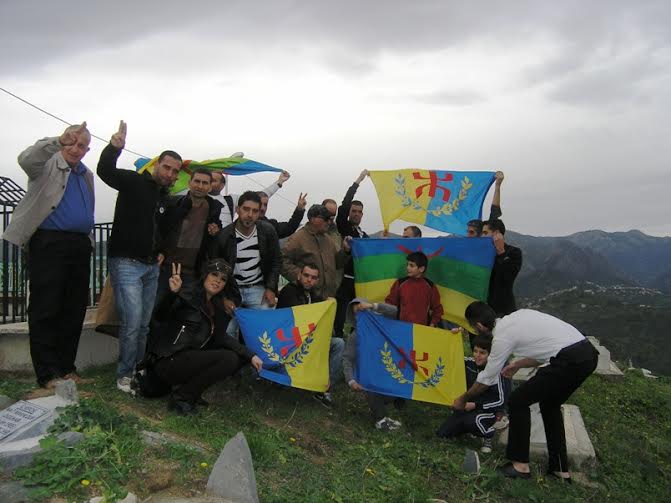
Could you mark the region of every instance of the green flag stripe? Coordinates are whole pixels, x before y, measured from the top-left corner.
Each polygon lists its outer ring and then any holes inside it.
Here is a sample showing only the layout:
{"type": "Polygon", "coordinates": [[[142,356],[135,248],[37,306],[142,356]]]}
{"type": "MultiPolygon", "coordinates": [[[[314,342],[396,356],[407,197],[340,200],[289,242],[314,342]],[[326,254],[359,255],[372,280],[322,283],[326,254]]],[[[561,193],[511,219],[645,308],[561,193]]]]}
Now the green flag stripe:
{"type": "MultiPolygon", "coordinates": [[[[486,298],[490,273],[489,269],[460,261],[444,257],[435,257],[430,259],[427,273],[427,277],[436,284],[475,298],[486,298]]],[[[355,259],[354,263],[355,267],[356,283],[363,283],[388,279],[401,278],[406,276],[406,255],[394,253],[369,256],[355,259]]]]}

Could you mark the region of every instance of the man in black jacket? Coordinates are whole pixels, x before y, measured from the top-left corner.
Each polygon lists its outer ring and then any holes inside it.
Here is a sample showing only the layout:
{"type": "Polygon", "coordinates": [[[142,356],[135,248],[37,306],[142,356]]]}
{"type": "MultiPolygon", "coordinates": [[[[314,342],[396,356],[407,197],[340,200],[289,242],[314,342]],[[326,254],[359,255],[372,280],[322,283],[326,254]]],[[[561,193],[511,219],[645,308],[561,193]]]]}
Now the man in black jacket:
{"type": "Polygon", "coordinates": [[[259,191],[258,193],[261,199],[261,203],[259,220],[265,221],[271,224],[277,232],[279,239],[282,239],[290,236],[296,232],[300,225],[305,212],[305,208],[307,203],[306,198],[307,194],[300,193],[297,205],[289,221],[285,222],[279,222],[275,219],[270,219],[266,217],[266,213],[269,199],[269,195],[263,191],[259,191]]]}
{"type": "Polygon", "coordinates": [[[487,303],[492,307],[499,318],[516,311],[516,304],[513,289],[514,282],[522,266],[522,252],[519,248],[505,243],[504,235],[506,230],[503,221],[499,219],[486,221],[483,227],[483,236],[491,236],[496,250],[496,256],[490,279],[487,303]]]}
{"type": "MultiPolygon", "coordinates": [[[[336,224],[339,232],[343,239],[348,238],[368,238],[368,235],[362,230],[360,226],[363,215],[363,203],[353,199],[360,184],[368,175],[368,170],[363,170],[355,181],[348,190],[340,206],[337,211],[336,224]]],[[[353,259],[349,257],[344,266],[343,278],[336,295],[337,303],[337,310],[334,325],[335,336],[343,337],[343,329],[346,317],[347,307],[349,303],[355,296],[353,259]]]]}
{"type": "Polygon", "coordinates": [[[181,264],[182,295],[190,294],[199,275],[203,261],[216,235],[221,229],[220,217],[222,204],[209,196],[212,178],[211,171],[204,168],[197,168],[192,172],[189,184],[189,191],[186,195],[171,197],[161,222],[161,233],[164,237],[161,248],[165,256],[159,277],[156,304],[160,303],[161,298],[169,291],[168,281],[171,275],[171,264],[181,264]]]}
{"type": "Polygon", "coordinates": [[[165,151],[160,155],[152,173],[117,169],[116,162],[125,144],[127,126],[122,120],[118,132],[113,135],[108,146],[102,151],[97,170],[97,174],[105,183],[119,192],[114,213],[113,230],[108,242],[108,263],[118,317],[120,321],[119,336],[119,358],[117,370],[117,388],[131,394],[131,377],[137,364],[144,356],[147,335],[156,293],[159,270],[158,244],[160,239],[157,221],[165,212],[165,199],[169,188],[175,181],[182,165],[182,158],[175,151],[165,151]]]}
{"type": "MultiPolygon", "coordinates": [[[[240,307],[266,309],[275,306],[281,265],[281,253],[278,236],[272,225],[259,219],[261,200],[257,192],[247,191],[239,197],[237,210],[238,218],[218,234],[210,252],[210,258],[224,258],[233,268],[234,278],[241,295],[240,307]]],[[[232,335],[237,331],[237,324],[234,319],[227,332],[232,335]]]]}

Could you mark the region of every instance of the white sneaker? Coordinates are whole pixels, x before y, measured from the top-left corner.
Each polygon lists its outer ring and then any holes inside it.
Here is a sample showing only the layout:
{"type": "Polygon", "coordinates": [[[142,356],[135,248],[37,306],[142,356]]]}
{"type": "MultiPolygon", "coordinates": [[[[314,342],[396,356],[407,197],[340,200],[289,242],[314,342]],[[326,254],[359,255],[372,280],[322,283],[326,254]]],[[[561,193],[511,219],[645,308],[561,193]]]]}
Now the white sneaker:
{"type": "Polygon", "coordinates": [[[492,427],[497,431],[506,429],[509,425],[509,420],[507,416],[502,416],[499,420],[494,423],[492,427]]]}
{"type": "Polygon", "coordinates": [[[382,431],[391,431],[399,429],[401,425],[401,423],[388,417],[385,417],[374,424],[376,428],[382,431]]]}
{"type": "Polygon", "coordinates": [[[131,384],[132,380],[131,377],[122,377],[117,379],[117,387],[120,391],[133,395],[135,395],[135,391],[132,389],[131,384]]]}
{"type": "Polygon", "coordinates": [[[482,441],[482,446],[480,450],[483,454],[488,454],[492,452],[492,439],[490,438],[483,438],[482,441]]]}

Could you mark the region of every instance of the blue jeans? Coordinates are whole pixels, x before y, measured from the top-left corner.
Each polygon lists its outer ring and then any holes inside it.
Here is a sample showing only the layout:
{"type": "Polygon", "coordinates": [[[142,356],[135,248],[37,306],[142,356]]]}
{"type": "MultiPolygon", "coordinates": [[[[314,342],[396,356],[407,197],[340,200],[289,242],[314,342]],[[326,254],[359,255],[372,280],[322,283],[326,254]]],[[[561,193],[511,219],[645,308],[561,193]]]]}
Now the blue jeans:
{"type": "MultiPolygon", "coordinates": [[[[239,285],[239,289],[241,297],[241,304],[239,307],[254,309],[269,309],[268,304],[264,302],[263,296],[266,289],[262,283],[258,285],[246,286],[239,285]]],[[[228,325],[226,333],[230,336],[237,338],[237,334],[239,326],[237,321],[234,317],[228,325]]]]}
{"type": "Polygon", "coordinates": [[[117,370],[117,378],[132,376],[136,366],[144,357],[148,331],[156,296],[159,268],[157,264],[147,264],[133,259],[120,257],[111,257],[108,261],[112,288],[114,293],[116,308],[120,323],[119,332],[119,358],[117,370]]]}

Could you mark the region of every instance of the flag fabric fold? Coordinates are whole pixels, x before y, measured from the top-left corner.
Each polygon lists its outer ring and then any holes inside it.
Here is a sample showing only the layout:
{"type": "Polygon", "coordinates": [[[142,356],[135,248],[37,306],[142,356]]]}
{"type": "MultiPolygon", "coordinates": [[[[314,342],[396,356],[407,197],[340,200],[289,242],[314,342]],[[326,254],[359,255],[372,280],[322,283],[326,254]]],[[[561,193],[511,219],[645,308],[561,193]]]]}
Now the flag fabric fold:
{"type": "Polygon", "coordinates": [[[329,349],[336,307],[335,300],[331,299],[323,302],[274,310],[237,309],[236,314],[246,345],[262,359],[263,365],[260,375],[269,380],[288,386],[314,391],[323,392],[328,389],[329,373],[329,349]]]}
{"type": "Polygon", "coordinates": [[[469,326],[464,317],[464,311],[471,302],[478,300],[486,301],[491,271],[495,257],[495,249],[491,238],[440,237],[436,238],[360,239],[352,240],[352,252],[355,274],[355,288],[357,297],[367,298],[371,302],[383,302],[395,280],[406,276],[406,256],[412,252],[421,250],[429,259],[426,277],[434,283],[439,291],[444,311],[443,318],[464,327],[469,326]]]}
{"type": "MultiPolygon", "coordinates": [[[[194,169],[200,167],[217,171],[224,171],[225,174],[238,176],[267,171],[272,172],[282,172],[282,170],[262,163],[241,157],[232,157],[201,161],[185,160],[179,173],[176,181],[170,191],[173,195],[187,189],[191,174],[194,169]]],[[[142,158],[137,159],[134,164],[139,173],[146,171],[153,172],[153,168],[159,158],[156,157],[152,159],[142,158]]]]}
{"type": "Polygon", "coordinates": [[[364,311],[357,314],[357,348],[358,356],[355,377],[358,383],[367,391],[409,399],[447,405],[451,405],[455,398],[464,393],[466,386],[462,337],[445,330],[385,318],[369,312],[364,311]]]}
{"type": "Polygon", "coordinates": [[[383,223],[386,230],[393,221],[398,219],[427,226],[444,232],[465,235],[467,230],[467,221],[474,219],[481,219],[483,201],[495,177],[495,172],[471,171],[455,171],[402,169],[386,171],[370,171],[369,175],[373,181],[379,200],[383,223]]]}

